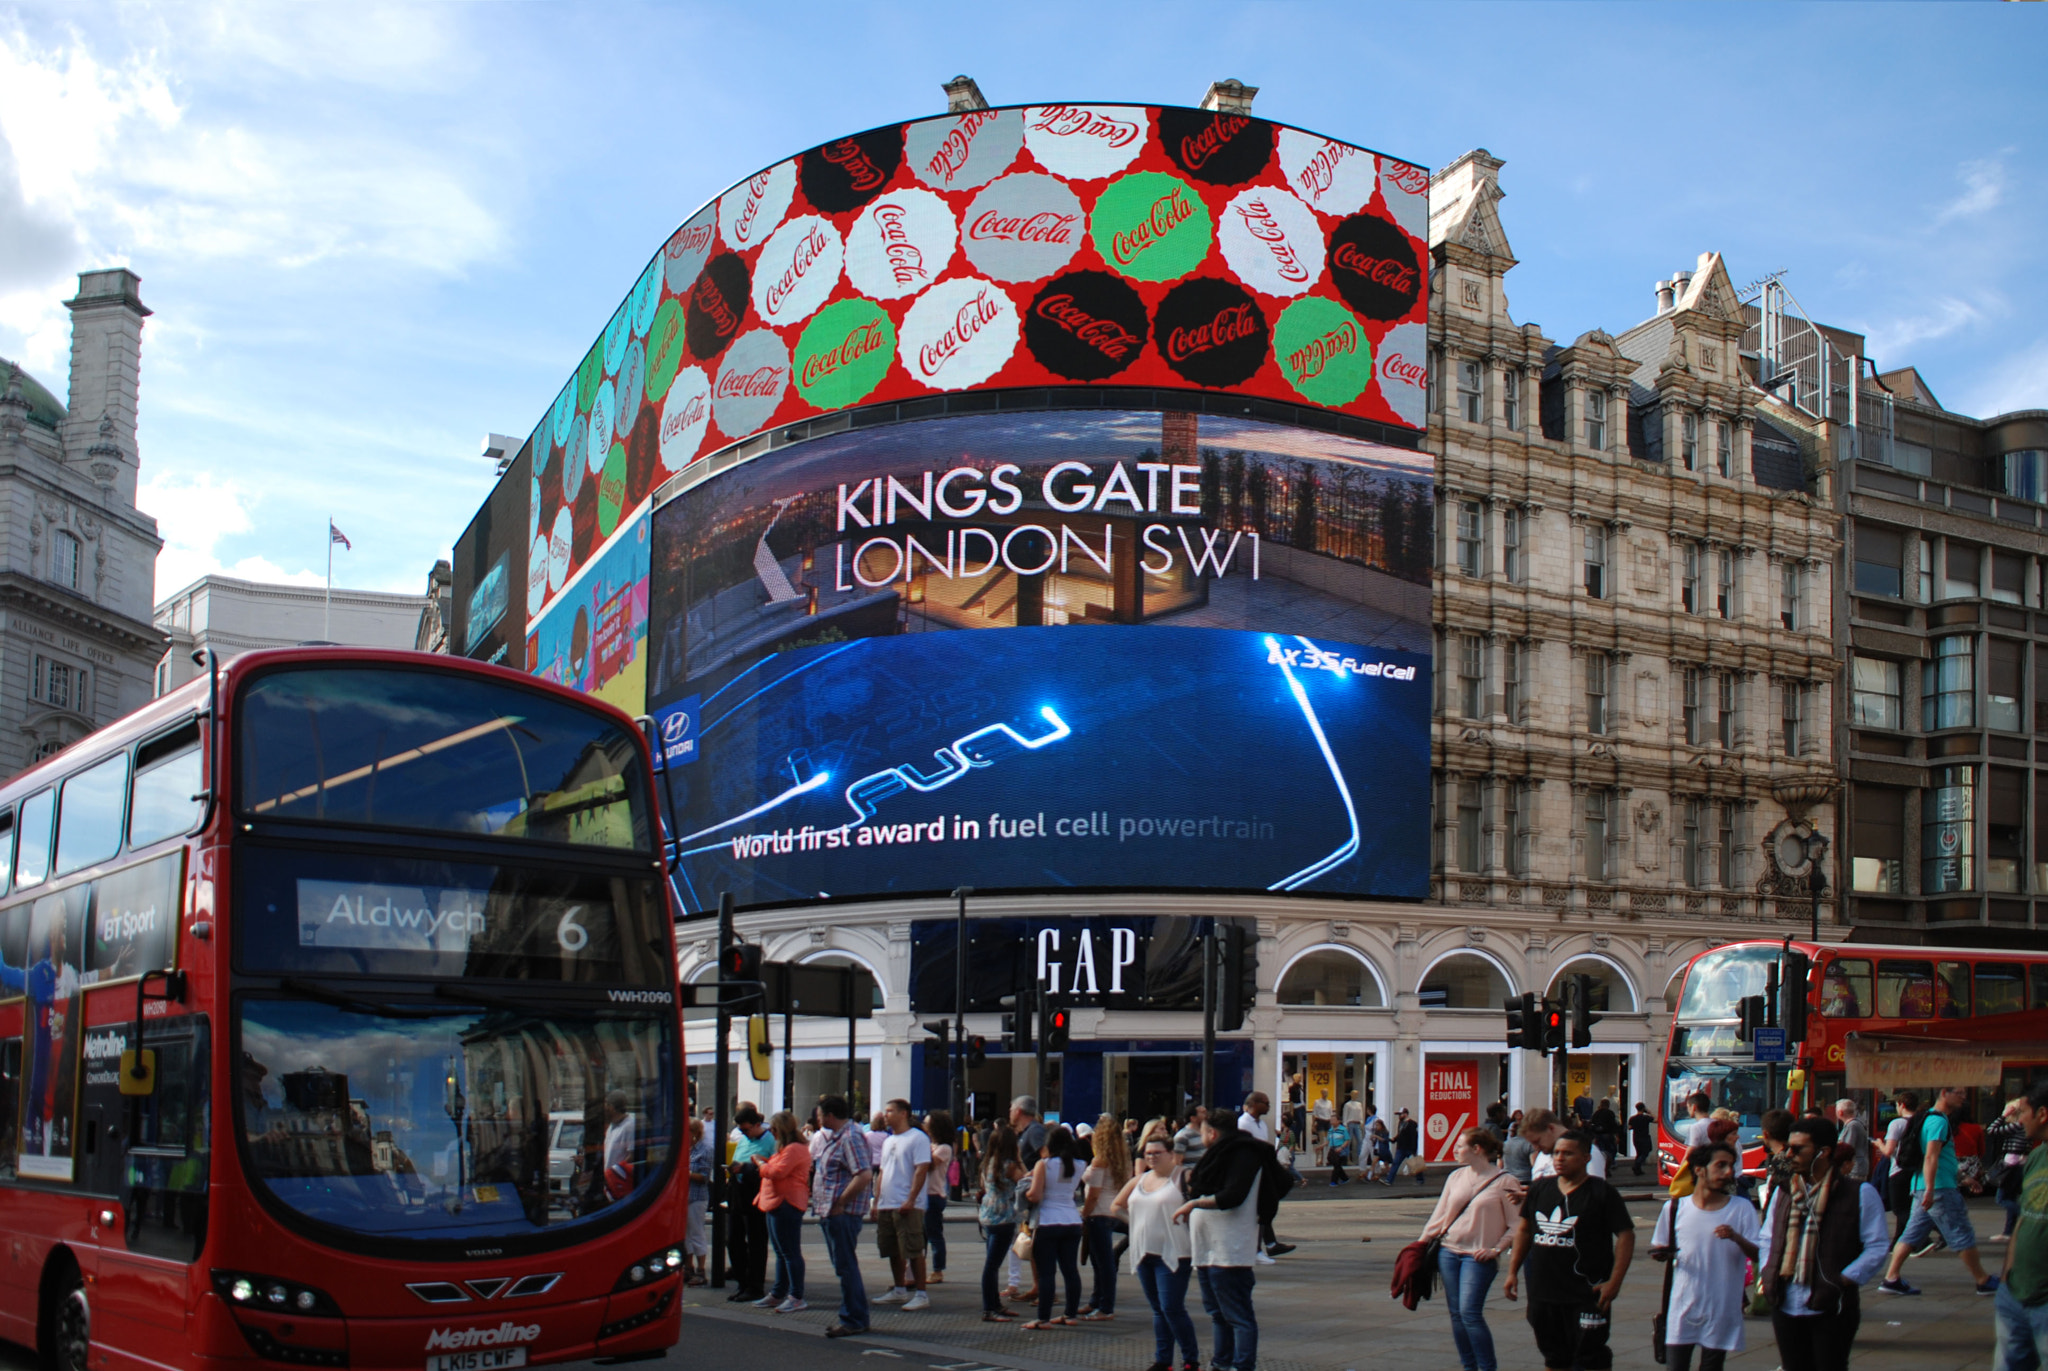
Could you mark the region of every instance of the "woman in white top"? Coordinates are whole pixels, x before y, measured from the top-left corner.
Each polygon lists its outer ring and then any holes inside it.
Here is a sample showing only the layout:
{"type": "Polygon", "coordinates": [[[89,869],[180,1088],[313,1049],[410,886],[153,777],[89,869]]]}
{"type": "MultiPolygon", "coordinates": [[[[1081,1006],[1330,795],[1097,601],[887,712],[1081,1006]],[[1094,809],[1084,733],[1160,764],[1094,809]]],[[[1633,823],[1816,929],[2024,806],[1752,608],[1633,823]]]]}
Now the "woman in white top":
{"type": "Polygon", "coordinates": [[[1079,1316],[1084,1320],[1099,1321],[1113,1319],[1117,1276],[1115,1203],[1130,1176],[1130,1161],[1122,1134],[1112,1114],[1101,1114],[1090,1136],[1093,1146],[1093,1161],[1084,1175],[1083,1221],[1089,1260],[1093,1275],[1091,1297],[1079,1316]]]}
{"type": "Polygon", "coordinates": [[[1081,1169],[1074,1159],[1075,1139],[1064,1127],[1049,1130],[1044,1152],[1034,1166],[1026,1198],[1036,1207],[1031,1250],[1038,1292],[1038,1318],[1021,1326],[1034,1332],[1078,1321],[1080,1294],[1078,1255],[1082,1218],[1074,1196],[1081,1169]],[[1055,1267],[1064,1280],[1066,1292],[1065,1316],[1056,1320],[1052,1314],[1055,1267]]]}
{"type": "Polygon", "coordinates": [[[930,1251],[930,1268],[926,1283],[942,1283],[947,1257],[943,1221],[949,1190],[949,1174],[955,1154],[953,1143],[955,1130],[950,1113],[944,1110],[933,1110],[924,1117],[923,1127],[930,1140],[932,1157],[928,1173],[926,1203],[923,1220],[926,1243],[930,1251]]]}
{"type": "Polygon", "coordinates": [[[1145,1167],[1115,1195],[1114,1210],[1128,1219],[1130,1264],[1153,1314],[1156,1359],[1147,1371],[1172,1371],[1176,1342],[1182,1353],[1182,1371],[1197,1371],[1201,1365],[1194,1324],[1185,1306],[1186,1291],[1192,1275],[1190,1230],[1172,1218],[1185,1198],[1178,1183],[1179,1161],[1167,1138],[1155,1135],[1144,1142],[1141,1160],[1145,1167]]]}

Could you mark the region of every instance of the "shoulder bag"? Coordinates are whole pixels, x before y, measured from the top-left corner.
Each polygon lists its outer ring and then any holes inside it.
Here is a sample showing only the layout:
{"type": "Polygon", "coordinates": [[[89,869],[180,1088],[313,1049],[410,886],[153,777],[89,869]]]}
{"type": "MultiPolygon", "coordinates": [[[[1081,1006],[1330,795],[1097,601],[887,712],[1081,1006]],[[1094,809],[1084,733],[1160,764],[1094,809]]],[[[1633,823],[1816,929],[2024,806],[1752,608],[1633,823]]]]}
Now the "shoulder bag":
{"type": "Polygon", "coordinates": [[[1671,1240],[1666,1260],[1659,1310],[1653,1317],[1651,1348],[1654,1361],[1661,1366],[1667,1363],[1667,1346],[1668,1312],[1672,1296],[1678,1252],[1678,1229],[1681,1200],[1675,1198],[1667,1201],[1671,1240]]]}
{"type": "Polygon", "coordinates": [[[1463,1214],[1487,1189],[1507,1175],[1503,1168],[1473,1192],[1452,1216],[1438,1236],[1427,1241],[1418,1239],[1405,1246],[1396,1258],[1390,1296],[1412,1311],[1422,1301],[1432,1298],[1438,1269],[1438,1255],[1444,1234],[1454,1227],[1463,1214]]]}

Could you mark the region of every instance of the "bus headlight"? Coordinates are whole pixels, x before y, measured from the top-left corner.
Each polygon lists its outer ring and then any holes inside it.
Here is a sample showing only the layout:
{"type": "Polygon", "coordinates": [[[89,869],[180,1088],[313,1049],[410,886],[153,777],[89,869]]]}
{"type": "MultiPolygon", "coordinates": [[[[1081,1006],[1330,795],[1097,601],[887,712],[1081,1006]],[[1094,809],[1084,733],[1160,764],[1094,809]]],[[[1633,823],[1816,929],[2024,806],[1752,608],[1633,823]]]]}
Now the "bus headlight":
{"type": "Polygon", "coordinates": [[[684,1263],[683,1250],[678,1246],[670,1246],[631,1264],[624,1272],[615,1286],[614,1293],[631,1290],[680,1273],[684,1263]]]}
{"type": "Polygon", "coordinates": [[[232,1307],[238,1307],[290,1311],[309,1316],[340,1317],[342,1310],[324,1291],[298,1282],[252,1273],[216,1270],[211,1273],[213,1285],[220,1297],[232,1307]]]}

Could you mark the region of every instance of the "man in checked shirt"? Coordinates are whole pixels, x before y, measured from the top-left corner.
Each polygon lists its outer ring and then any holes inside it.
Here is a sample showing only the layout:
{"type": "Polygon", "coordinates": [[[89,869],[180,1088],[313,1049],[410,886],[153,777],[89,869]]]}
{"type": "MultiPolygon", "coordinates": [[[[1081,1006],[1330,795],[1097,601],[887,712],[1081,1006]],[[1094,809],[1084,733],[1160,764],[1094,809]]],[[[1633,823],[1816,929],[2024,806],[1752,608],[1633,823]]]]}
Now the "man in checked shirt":
{"type": "Polygon", "coordinates": [[[863,1129],[850,1120],[850,1106],[844,1097],[829,1094],[820,1100],[819,1113],[823,1131],[823,1144],[814,1147],[816,1162],[811,1199],[842,1294],[837,1322],[826,1329],[826,1337],[843,1337],[865,1333],[869,1325],[869,1305],[858,1264],[860,1231],[867,1206],[866,1192],[872,1181],[871,1159],[863,1129]]]}

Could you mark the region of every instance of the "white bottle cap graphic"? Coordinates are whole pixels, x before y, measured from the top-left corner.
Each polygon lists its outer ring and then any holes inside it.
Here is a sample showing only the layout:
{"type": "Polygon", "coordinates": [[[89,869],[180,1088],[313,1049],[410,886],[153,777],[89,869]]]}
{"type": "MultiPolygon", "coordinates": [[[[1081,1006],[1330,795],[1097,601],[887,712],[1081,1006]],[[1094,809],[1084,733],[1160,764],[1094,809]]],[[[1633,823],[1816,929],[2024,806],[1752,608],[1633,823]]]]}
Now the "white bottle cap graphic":
{"type": "Polygon", "coordinates": [[[1007,363],[1021,336],[1021,321],[1013,301],[1001,287],[982,279],[967,277],[945,281],[925,293],[908,310],[899,333],[898,356],[913,379],[936,390],[957,390],[984,383],[1007,363]]]}
{"type": "Polygon", "coordinates": [[[1426,424],[1426,386],[1427,332],[1424,323],[1406,322],[1395,326],[1386,333],[1375,354],[1377,379],[1382,395],[1394,413],[1403,422],[1419,428],[1426,424]]]}
{"type": "Polygon", "coordinates": [[[741,336],[726,352],[713,387],[712,414],[720,430],[731,439],[747,437],[765,425],[782,400],[790,381],[790,359],[788,349],[771,329],[756,329],[741,336]]]}
{"type": "Polygon", "coordinates": [[[827,218],[809,214],[791,220],[769,237],[753,269],[751,292],[755,312],[769,323],[783,328],[802,322],[823,303],[840,277],[844,248],[838,231],[827,218]]]}
{"type": "Polygon", "coordinates": [[[694,365],[679,369],[664,400],[659,433],[660,459],[665,470],[671,473],[680,472],[698,453],[711,416],[711,381],[702,368],[694,365]]]}
{"type": "Polygon", "coordinates": [[[796,162],[792,159],[758,173],[726,193],[718,204],[718,216],[720,231],[727,244],[738,252],[763,244],[780,224],[791,204],[797,181],[796,162]]]}
{"type": "Polygon", "coordinates": [[[1144,107],[1051,105],[1028,108],[1024,113],[1026,146],[1034,157],[1051,172],[1067,180],[1089,180],[1111,176],[1125,169],[1137,156],[1145,142],[1150,117],[1144,107]]]}
{"type": "Polygon", "coordinates": [[[714,203],[703,208],[673,234],[663,250],[665,280],[669,293],[686,298],[717,239],[717,207],[714,203]]]}
{"type": "Polygon", "coordinates": [[[1371,199],[1377,174],[1376,156],[1358,148],[1298,130],[1284,128],[1279,131],[1277,155],[1290,191],[1322,214],[1340,217],[1360,211],[1371,199]]]}
{"type": "Polygon", "coordinates": [[[1016,109],[972,111],[958,116],[925,120],[909,125],[905,132],[905,157],[918,180],[938,191],[967,191],[983,186],[1012,166],[1024,142],[1023,115],[1016,109]]]}
{"type": "Polygon", "coordinates": [[[1306,292],[1324,273],[1326,251],[1323,232],[1314,212],[1291,192],[1273,186],[1253,186],[1237,194],[1219,219],[1218,238],[1225,261],[1242,282],[1268,295],[1289,298],[1306,292]]]}
{"type": "Polygon", "coordinates": [[[1079,199],[1062,181],[1038,172],[1020,172],[998,178],[972,200],[961,221],[961,240],[966,257],[980,273],[1002,282],[1036,281],[1057,273],[1073,258],[1086,234],[1087,224],[1079,199]]]}
{"type": "Polygon", "coordinates": [[[848,230],[845,248],[845,275],[855,290],[872,299],[895,299],[917,294],[938,279],[950,262],[957,247],[958,231],[953,212],[941,197],[929,191],[912,188],[885,193],[865,208],[848,230]]]}

